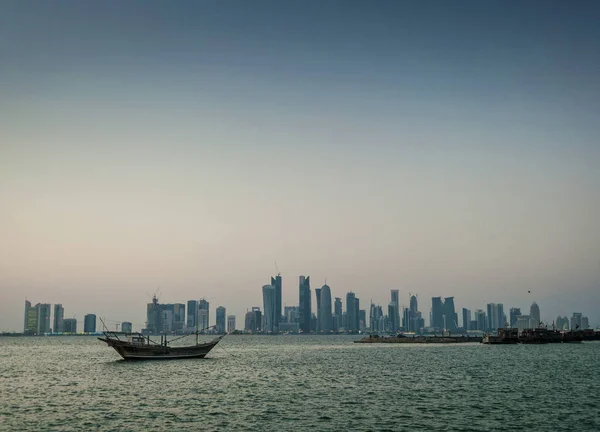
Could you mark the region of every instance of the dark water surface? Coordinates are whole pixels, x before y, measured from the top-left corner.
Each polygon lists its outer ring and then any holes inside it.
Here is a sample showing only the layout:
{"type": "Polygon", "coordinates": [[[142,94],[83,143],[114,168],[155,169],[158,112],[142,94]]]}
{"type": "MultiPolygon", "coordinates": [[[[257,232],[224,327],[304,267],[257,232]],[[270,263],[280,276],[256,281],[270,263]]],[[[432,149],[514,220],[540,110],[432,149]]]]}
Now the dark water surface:
{"type": "Polygon", "coordinates": [[[0,430],[14,431],[175,430],[335,430],[570,431],[600,431],[600,342],[573,345],[561,344],[541,346],[487,346],[476,344],[437,346],[427,345],[353,344],[354,337],[292,336],[228,336],[205,360],[122,362],[116,353],[93,337],[0,338],[0,430]]]}

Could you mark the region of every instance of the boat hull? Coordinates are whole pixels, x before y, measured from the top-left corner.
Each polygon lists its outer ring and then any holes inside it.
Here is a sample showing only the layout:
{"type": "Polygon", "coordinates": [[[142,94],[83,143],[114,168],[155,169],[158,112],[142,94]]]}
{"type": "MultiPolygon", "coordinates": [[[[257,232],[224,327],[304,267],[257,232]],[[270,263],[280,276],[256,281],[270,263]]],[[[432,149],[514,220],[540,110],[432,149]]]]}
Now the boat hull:
{"type": "Polygon", "coordinates": [[[123,341],[106,338],[98,338],[114,349],[123,359],[132,361],[147,360],[167,360],[204,358],[218,343],[222,339],[220,337],[208,343],[198,345],[179,347],[173,347],[158,345],[136,345],[123,341]]]}

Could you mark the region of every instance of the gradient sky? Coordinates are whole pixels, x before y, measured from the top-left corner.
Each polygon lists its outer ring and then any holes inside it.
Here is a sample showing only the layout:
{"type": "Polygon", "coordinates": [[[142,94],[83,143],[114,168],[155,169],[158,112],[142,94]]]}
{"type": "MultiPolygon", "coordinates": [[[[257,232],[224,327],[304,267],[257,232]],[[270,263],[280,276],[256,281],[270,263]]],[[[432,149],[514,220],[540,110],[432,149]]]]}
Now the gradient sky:
{"type": "Polygon", "coordinates": [[[336,297],[353,290],[366,308],[369,300],[386,305],[394,288],[407,304],[409,292],[419,294],[421,311],[428,317],[431,296],[455,296],[456,307],[483,308],[488,301],[526,308],[536,299],[544,321],[579,310],[600,325],[600,2],[361,1],[2,1],[0,5],[0,330],[22,330],[24,300],[64,304],[66,317],[95,313],[112,321],[132,320],[139,329],[145,321],[145,304],[158,287],[163,303],[206,297],[213,307],[224,304],[242,328],[245,309],[262,304],[261,288],[275,272],[274,260],[282,272],[285,304],[298,304],[298,275],[310,275],[313,289],[327,281],[336,297]]]}

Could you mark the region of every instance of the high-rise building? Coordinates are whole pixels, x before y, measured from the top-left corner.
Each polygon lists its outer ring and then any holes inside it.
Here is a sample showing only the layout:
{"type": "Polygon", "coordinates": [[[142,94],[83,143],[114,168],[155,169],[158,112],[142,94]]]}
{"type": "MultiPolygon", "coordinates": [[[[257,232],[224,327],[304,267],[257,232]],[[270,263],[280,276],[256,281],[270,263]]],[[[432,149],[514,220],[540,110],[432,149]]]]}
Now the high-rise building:
{"type": "Polygon", "coordinates": [[[284,309],[284,320],[286,323],[293,324],[298,324],[299,322],[299,307],[297,306],[285,306],[284,309]]]}
{"type": "Polygon", "coordinates": [[[331,290],[329,286],[325,284],[321,287],[320,302],[320,329],[323,333],[328,334],[332,332],[333,328],[332,307],[332,303],[331,290]]]}
{"type": "MultiPolygon", "coordinates": [[[[358,324],[359,331],[363,331],[366,330],[367,321],[366,316],[366,310],[364,309],[359,309],[358,312],[359,323],[358,324]]],[[[357,306],[359,304],[359,300],[357,297],[356,302],[357,306]]]]}
{"type": "Polygon", "coordinates": [[[95,333],[96,331],[96,324],[97,318],[95,314],[86,314],[84,318],[84,333],[95,333]]]}
{"type": "Polygon", "coordinates": [[[263,330],[263,314],[260,308],[261,307],[252,307],[252,312],[254,315],[253,321],[255,326],[254,331],[255,332],[262,332],[263,330]]]}
{"type": "Polygon", "coordinates": [[[271,284],[275,290],[275,316],[274,327],[278,329],[279,328],[279,324],[282,318],[282,278],[280,274],[273,278],[271,278],[271,284]]]}
{"type": "Polygon", "coordinates": [[[226,308],[222,306],[218,306],[216,310],[216,332],[219,334],[224,334],[226,330],[226,308]]]}
{"type": "Polygon", "coordinates": [[[121,332],[128,333],[132,333],[132,323],[130,322],[122,322],[121,327],[121,332]]]}
{"type": "Polygon", "coordinates": [[[311,298],[310,281],[310,277],[300,276],[299,279],[299,327],[301,332],[306,333],[310,333],[311,327],[311,317],[312,313],[311,308],[311,298]]]}
{"type": "Polygon", "coordinates": [[[517,320],[518,316],[522,315],[521,314],[521,312],[520,308],[511,308],[509,312],[510,320],[510,327],[512,328],[516,328],[517,320]]]}
{"type": "Polygon", "coordinates": [[[480,309],[479,309],[475,311],[475,313],[476,329],[471,329],[474,330],[483,331],[487,331],[488,327],[488,324],[486,315],[484,311],[480,309]]]}
{"type": "Polygon", "coordinates": [[[533,319],[528,315],[519,315],[517,318],[516,328],[521,332],[521,331],[532,328],[535,321],[536,322],[540,322],[533,319]]]}
{"type": "Polygon", "coordinates": [[[569,329],[569,320],[567,316],[563,317],[562,316],[558,316],[555,323],[555,328],[560,331],[568,331],[569,329]]]}
{"type": "Polygon", "coordinates": [[[187,303],[187,321],[186,326],[189,331],[196,331],[198,311],[198,300],[189,300],[187,303]]]}
{"type": "Polygon", "coordinates": [[[50,328],[51,304],[42,304],[38,303],[35,307],[37,311],[37,334],[42,335],[50,332],[50,328]]]}
{"type": "Polygon", "coordinates": [[[356,295],[352,292],[348,292],[346,296],[346,331],[351,332],[358,332],[359,328],[359,322],[357,302],[356,295]]]}
{"type": "Polygon", "coordinates": [[[430,326],[436,329],[444,329],[444,306],[441,297],[432,297],[431,319],[430,326]]]}
{"type": "Polygon", "coordinates": [[[147,304],[147,315],[146,328],[149,334],[154,334],[159,333],[163,331],[162,327],[161,306],[158,302],[158,298],[155,296],[153,296],[152,302],[147,304]]]}
{"type": "Polygon", "coordinates": [[[399,292],[398,288],[391,290],[391,302],[388,307],[388,311],[390,323],[390,331],[398,331],[401,325],[400,318],[400,311],[399,292]],[[390,310],[390,306],[392,307],[390,310]]]}
{"type": "Polygon", "coordinates": [[[61,304],[55,304],[54,307],[53,324],[52,331],[55,333],[60,333],[64,330],[63,329],[64,309],[61,304]]]}
{"type": "Polygon", "coordinates": [[[77,320],[74,318],[70,318],[66,319],[63,319],[63,333],[70,333],[74,334],[77,333],[77,320]]]}
{"type": "Polygon", "coordinates": [[[204,299],[200,299],[198,303],[198,327],[199,331],[204,332],[202,331],[207,331],[210,325],[209,322],[209,313],[210,307],[209,302],[204,299]]]}
{"type": "Polygon", "coordinates": [[[589,328],[589,321],[588,317],[584,316],[582,316],[581,321],[581,329],[585,329],[584,330],[589,328]]]}
{"type": "Polygon", "coordinates": [[[179,303],[175,303],[173,306],[173,323],[172,327],[173,331],[179,332],[183,331],[183,330],[186,325],[185,304],[179,303]]]}
{"type": "Polygon", "coordinates": [[[316,332],[321,331],[320,325],[321,321],[321,288],[316,288],[315,291],[316,300],[317,308],[317,319],[316,332]]]}
{"type": "Polygon", "coordinates": [[[571,320],[571,330],[578,330],[582,329],[582,313],[573,313],[570,322],[571,320]]]}
{"type": "Polygon", "coordinates": [[[503,304],[489,303],[487,306],[487,311],[488,325],[487,330],[491,331],[495,331],[500,328],[504,328],[506,323],[505,322],[505,316],[503,310],[503,304]]]}
{"type": "Polygon", "coordinates": [[[456,331],[458,324],[458,316],[455,310],[454,299],[453,297],[448,297],[444,299],[444,328],[449,331],[456,331]]]}
{"type": "Polygon", "coordinates": [[[530,307],[530,318],[535,326],[535,327],[532,328],[537,328],[541,325],[541,320],[540,309],[536,302],[533,302],[530,307]]]}
{"type": "Polygon", "coordinates": [[[263,319],[263,331],[266,333],[274,333],[278,331],[275,325],[276,320],[275,287],[271,285],[265,285],[262,287],[263,301],[264,312],[263,319]]]}
{"type": "Polygon", "coordinates": [[[246,311],[245,317],[244,330],[248,332],[254,332],[256,327],[254,319],[254,313],[250,311],[246,311]]]}
{"type": "Polygon", "coordinates": [[[471,312],[468,308],[463,308],[462,311],[462,324],[465,331],[471,330],[470,326],[471,320],[471,312]]]}
{"type": "Polygon", "coordinates": [[[228,315],[227,318],[227,332],[229,333],[233,333],[236,329],[236,316],[234,315],[228,315]]]}
{"type": "Polygon", "coordinates": [[[24,328],[24,334],[30,335],[37,334],[38,330],[38,311],[36,307],[32,307],[31,302],[26,300],[25,303],[24,328]]]}
{"type": "Polygon", "coordinates": [[[336,296],[334,306],[333,327],[334,331],[338,332],[343,326],[342,317],[343,319],[342,302],[341,298],[337,297],[336,296]]]}

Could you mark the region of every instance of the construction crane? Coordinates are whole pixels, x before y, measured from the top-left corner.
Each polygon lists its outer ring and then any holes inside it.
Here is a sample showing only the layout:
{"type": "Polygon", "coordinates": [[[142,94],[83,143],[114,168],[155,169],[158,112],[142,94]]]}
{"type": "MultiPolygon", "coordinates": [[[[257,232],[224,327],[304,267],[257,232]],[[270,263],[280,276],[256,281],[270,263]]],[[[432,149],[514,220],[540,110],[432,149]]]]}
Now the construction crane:
{"type": "Polygon", "coordinates": [[[277,276],[281,276],[281,274],[279,270],[276,262],[274,262],[275,268],[276,268],[277,276]]]}

